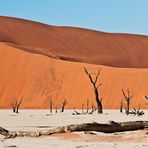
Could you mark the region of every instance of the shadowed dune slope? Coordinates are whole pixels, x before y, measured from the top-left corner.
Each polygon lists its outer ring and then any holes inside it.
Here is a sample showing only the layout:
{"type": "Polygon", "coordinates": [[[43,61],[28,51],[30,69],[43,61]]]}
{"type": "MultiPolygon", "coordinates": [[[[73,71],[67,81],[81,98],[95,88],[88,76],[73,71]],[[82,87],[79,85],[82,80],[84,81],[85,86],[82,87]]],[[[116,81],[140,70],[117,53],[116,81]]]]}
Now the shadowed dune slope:
{"type": "Polygon", "coordinates": [[[148,73],[148,69],[144,69],[112,68],[103,66],[63,61],[51,58],[47,56],[42,55],[29,52],[0,43],[0,66],[1,70],[0,75],[0,108],[10,108],[10,103],[15,99],[19,99],[23,96],[22,108],[49,108],[49,99],[53,97],[54,105],[60,104],[63,99],[67,97],[68,103],[67,108],[81,108],[82,103],[86,103],[86,100],[89,99],[90,103],[95,102],[94,97],[93,90],[90,84],[88,79],[83,71],[83,66],[87,67],[89,71],[93,72],[99,69],[99,68],[103,68],[101,74],[100,81],[102,82],[102,86],[100,88],[100,94],[103,99],[103,106],[106,108],[119,108],[122,97],[121,88],[125,89],[130,88],[134,95],[132,103],[132,107],[137,107],[140,103],[142,108],[146,108],[146,103],[142,96],[147,94],[147,90],[148,78],[147,80],[148,73]]]}
{"type": "Polygon", "coordinates": [[[33,48],[39,50],[45,54],[51,55],[55,58],[58,58],[64,60],[81,62],[101,65],[117,67],[132,68],[148,68],[148,61],[147,63],[148,55],[148,36],[136,35],[107,33],[85,29],[72,27],[65,27],[51,26],[31,21],[21,19],[5,17],[0,16],[0,41],[2,42],[11,43],[14,47],[33,48]]]}

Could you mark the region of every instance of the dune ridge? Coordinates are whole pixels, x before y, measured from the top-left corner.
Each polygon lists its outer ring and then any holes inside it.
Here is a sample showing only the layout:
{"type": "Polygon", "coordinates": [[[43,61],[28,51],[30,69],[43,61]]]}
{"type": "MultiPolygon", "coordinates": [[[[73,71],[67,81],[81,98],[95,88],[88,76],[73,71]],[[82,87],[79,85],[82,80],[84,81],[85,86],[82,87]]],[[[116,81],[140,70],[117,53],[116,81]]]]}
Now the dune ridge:
{"type": "Polygon", "coordinates": [[[140,35],[127,34],[115,33],[108,33],[92,30],[74,27],[54,26],[49,25],[17,18],[6,17],[0,16],[0,42],[10,43],[19,47],[23,46],[23,47],[40,49],[41,52],[52,55],[56,58],[64,60],[81,62],[107,66],[127,68],[147,68],[148,66],[147,57],[148,59],[148,36],[140,35]]]}

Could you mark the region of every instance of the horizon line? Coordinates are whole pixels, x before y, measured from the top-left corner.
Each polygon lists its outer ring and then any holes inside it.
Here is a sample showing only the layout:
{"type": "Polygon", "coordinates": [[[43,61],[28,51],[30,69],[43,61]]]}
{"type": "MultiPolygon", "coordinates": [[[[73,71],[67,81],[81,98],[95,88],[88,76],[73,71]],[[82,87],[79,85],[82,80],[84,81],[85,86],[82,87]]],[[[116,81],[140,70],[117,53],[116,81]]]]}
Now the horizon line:
{"type": "Polygon", "coordinates": [[[107,33],[116,34],[120,34],[133,35],[144,36],[148,37],[148,34],[139,33],[127,32],[123,32],[113,31],[115,32],[109,31],[105,31],[101,29],[100,30],[95,28],[84,27],[72,25],[60,25],[50,24],[44,21],[42,21],[34,19],[27,18],[14,16],[4,15],[0,15],[0,17],[8,18],[17,19],[21,20],[28,21],[36,23],[38,23],[54,27],[70,27],[83,29],[90,30],[102,33],[107,33]]]}

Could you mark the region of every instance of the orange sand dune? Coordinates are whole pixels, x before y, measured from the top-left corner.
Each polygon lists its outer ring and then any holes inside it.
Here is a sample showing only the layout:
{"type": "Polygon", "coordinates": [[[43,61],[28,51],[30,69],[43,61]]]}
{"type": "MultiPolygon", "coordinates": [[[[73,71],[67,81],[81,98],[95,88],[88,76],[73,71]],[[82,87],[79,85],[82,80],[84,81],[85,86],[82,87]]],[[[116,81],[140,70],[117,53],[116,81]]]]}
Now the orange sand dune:
{"type": "Polygon", "coordinates": [[[143,98],[143,96],[148,94],[147,86],[148,82],[147,75],[148,77],[148,69],[143,69],[113,68],[82,63],[68,62],[51,58],[47,56],[30,52],[25,51],[21,49],[15,48],[2,43],[0,43],[0,65],[1,69],[0,76],[0,108],[9,108],[11,103],[15,98],[19,100],[22,96],[24,97],[22,105],[23,108],[49,108],[49,99],[53,97],[54,105],[59,104],[65,98],[67,98],[68,102],[67,108],[81,108],[81,103],[86,103],[86,100],[89,99],[90,103],[95,102],[94,97],[93,91],[88,79],[83,71],[84,66],[88,68],[88,70],[93,72],[97,70],[101,67],[103,68],[100,79],[102,85],[100,88],[100,93],[103,98],[103,104],[104,108],[119,108],[122,97],[121,88],[125,89],[130,88],[134,96],[133,100],[132,107],[136,107],[140,104],[142,108],[147,108],[146,103],[143,98]]]}
{"type": "Polygon", "coordinates": [[[148,68],[148,61],[147,63],[148,55],[148,36],[137,35],[121,34],[107,33],[96,31],[91,30],[72,27],[63,27],[51,26],[31,21],[26,20],[7,17],[0,17],[0,41],[10,43],[14,45],[12,46],[18,45],[17,46],[22,46],[28,48],[35,48],[45,53],[53,56],[63,60],[76,61],[89,63],[109,66],[118,67],[131,68],[129,67],[136,68],[148,68]]]}
{"type": "Polygon", "coordinates": [[[67,98],[68,102],[67,108],[81,108],[82,103],[86,103],[87,98],[91,103],[95,103],[93,91],[88,79],[83,71],[84,66],[88,68],[88,70],[93,72],[101,68],[103,68],[100,79],[103,84],[100,89],[100,94],[103,99],[103,104],[104,108],[119,108],[122,97],[121,88],[125,89],[129,88],[134,95],[133,101],[131,107],[136,107],[140,104],[142,108],[147,108],[146,103],[143,98],[144,95],[148,95],[147,85],[148,81],[147,77],[148,75],[148,36],[123,34],[106,33],[85,29],[70,27],[61,27],[51,26],[31,21],[6,17],[0,17],[0,66],[1,70],[0,75],[0,108],[9,108],[12,101],[16,99],[20,100],[22,96],[24,97],[23,101],[22,108],[49,108],[49,101],[52,97],[55,105],[60,104],[64,98],[67,98]],[[119,68],[108,67],[106,66],[113,66],[119,68]]]}

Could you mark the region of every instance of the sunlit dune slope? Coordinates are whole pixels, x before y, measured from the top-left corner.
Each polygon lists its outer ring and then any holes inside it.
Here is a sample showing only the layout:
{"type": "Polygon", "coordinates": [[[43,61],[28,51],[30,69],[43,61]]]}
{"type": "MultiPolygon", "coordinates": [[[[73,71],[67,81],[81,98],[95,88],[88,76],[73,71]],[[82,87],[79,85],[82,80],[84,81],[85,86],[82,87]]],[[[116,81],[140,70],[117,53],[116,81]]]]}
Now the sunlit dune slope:
{"type": "Polygon", "coordinates": [[[147,63],[148,55],[148,36],[136,35],[107,33],[85,29],[72,27],[65,27],[51,26],[31,21],[21,19],[5,17],[0,17],[0,42],[12,43],[10,44],[16,47],[33,48],[39,50],[44,53],[51,55],[55,58],[58,58],[64,60],[81,62],[101,65],[117,67],[132,68],[148,68],[148,61],[147,63]]]}
{"type": "Polygon", "coordinates": [[[81,108],[82,103],[86,103],[87,98],[90,102],[90,104],[94,102],[95,104],[95,100],[93,90],[86,75],[83,70],[84,65],[90,72],[94,72],[101,68],[102,68],[100,79],[99,79],[102,84],[100,88],[100,94],[103,99],[103,104],[104,108],[119,108],[122,97],[121,88],[125,89],[129,88],[134,95],[132,102],[132,107],[138,107],[140,103],[142,108],[146,108],[146,103],[143,98],[143,96],[148,94],[147,88],[148,80],[147,78],[148,74],[148,69],[129,69],[112,68],[82,63],[70,62],[54,59],[47,56],[26,51],[16,48],[0,43],[0,66],[1,70],[0,75],[0,108],[9,108],[11,107],[10,103],[17,98],[19,100],[23,96],[22,108],[49,108],[49,101],[52,97],[54,105],[61,104],[61,102],[65,97],[68,101],[67,108],[81,108]]]}

